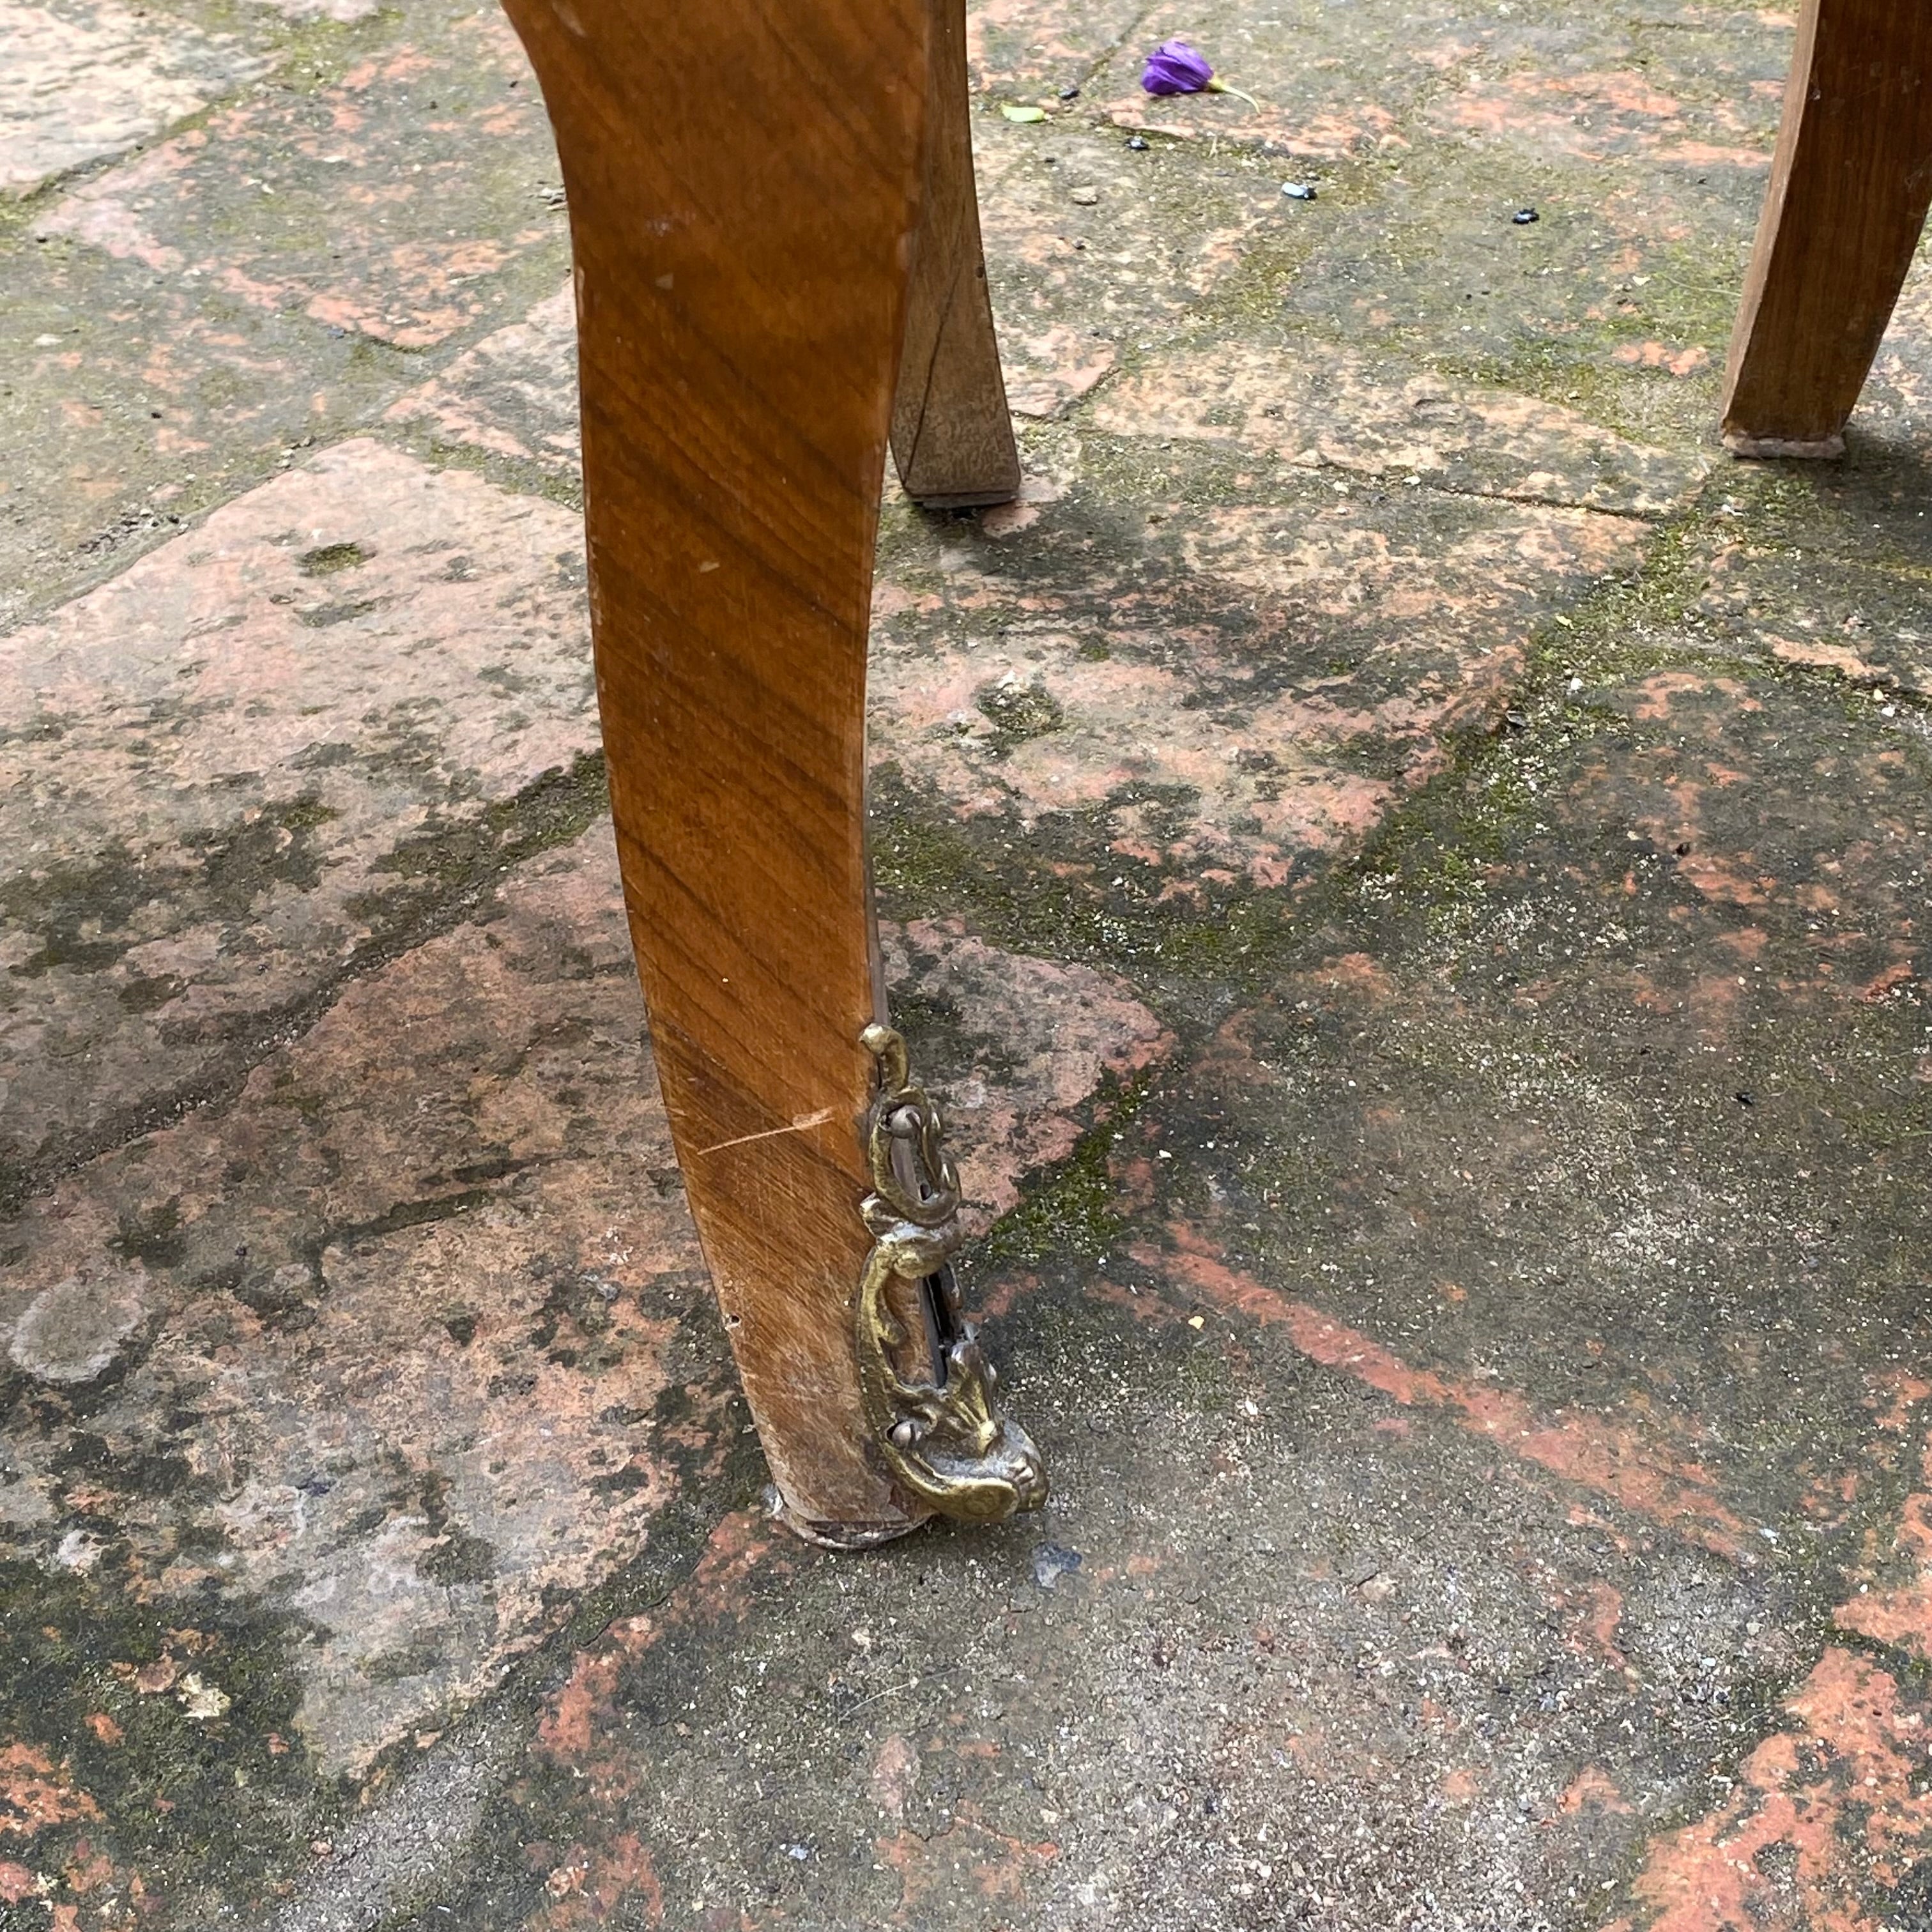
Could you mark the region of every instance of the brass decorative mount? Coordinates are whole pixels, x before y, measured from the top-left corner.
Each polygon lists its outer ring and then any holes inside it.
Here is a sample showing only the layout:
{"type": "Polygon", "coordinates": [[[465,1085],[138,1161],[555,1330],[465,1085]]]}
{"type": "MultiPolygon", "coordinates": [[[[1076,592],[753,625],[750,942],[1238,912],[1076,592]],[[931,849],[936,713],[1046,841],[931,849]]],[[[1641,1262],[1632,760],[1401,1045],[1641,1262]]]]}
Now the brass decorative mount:
{"type": "Polygon", "coordinates": [[[896,1030],[874,1023],[860,1037],[877,1064],[879,1084],[869,1115],[866,1148],[873,1187],[860,1210],[874,1237],[857,1298],[857,1354],[862,1395],[868,1423],[885,1465],[903,1490],[938,1514],[968,1521],[991,1523],[1044,1504],[1048,1486],[1042,1456],[1024,1430],[998,1414],[992,1401],[998,1380],[970,1327],[961,1319],[950,1259],[962,1244],[958,1177],[944,1146],[944,1124],[937,1105],[911,1081],[907,1044],[896,1030]],[[899,1366],[922,1349],[932,1365],[932,1379],[920,1380],[899,1366]],[[926,1332],[912,1330],[914,1315],[926,1332]]]}

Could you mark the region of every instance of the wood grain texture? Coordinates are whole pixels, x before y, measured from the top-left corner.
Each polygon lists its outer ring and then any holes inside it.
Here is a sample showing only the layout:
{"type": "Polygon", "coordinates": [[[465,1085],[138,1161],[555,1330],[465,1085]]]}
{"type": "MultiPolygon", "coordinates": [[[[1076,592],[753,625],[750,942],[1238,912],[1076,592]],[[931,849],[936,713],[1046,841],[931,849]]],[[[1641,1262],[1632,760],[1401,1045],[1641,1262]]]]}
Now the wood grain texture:
{"type": "Polygon", "coordinates": [[[932,45],[926,137],[926,194],[913,259],[902,362],[890,434],[895,464],[908,494],[929,508],[962,507],[1010,501],[1019,491],[1021,470],[1006,397],[983,259],[971,142],[964,0],[930,0],[932,45]]]}
{"type": "Polygon", "coordinates": [[[692,1206],[755,1421],[790,1516],[805,1532],[854,1542],[899,1532],[926,1513],[896,1492],[869,1447],[860,1408],[852,1313],[871,1239],[856,1211],[868,1182],[861,1135],[874,1073],[860,1033],[883,1009],[873,964],[863,818],[863,698],[874,544],[910,248],[920,205],[928,28],[926,0],[709,0],[670,9],[605,0],[506,0],[541,80],[557,139],[575,246],[590,597],[600,704],[626,901],[665,1099],[692,1206]]]}
{"type": "Polygon", "coordinates": [[[1743,455],[1831,456],[1843,452],[1842,431],[1868,374],[1916,247],[1932,195],[1932,5],[1922,0],[1804,0],[1771,178],[1730,355],[1723,421],[1726,444],[1743,455]]]}

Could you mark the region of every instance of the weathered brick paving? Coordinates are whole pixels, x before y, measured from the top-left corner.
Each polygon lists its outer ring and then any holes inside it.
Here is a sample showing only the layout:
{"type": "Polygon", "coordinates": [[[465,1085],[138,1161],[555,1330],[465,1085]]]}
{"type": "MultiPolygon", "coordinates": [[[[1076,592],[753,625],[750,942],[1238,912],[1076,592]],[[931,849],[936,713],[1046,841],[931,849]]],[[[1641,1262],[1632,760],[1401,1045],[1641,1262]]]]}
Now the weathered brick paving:
{"type": "MultiPolygon", "coordinates": [[[[1886,1932],[1932,1912],[1932,1358],[1925,1206],[1932,1062],[1922,979],[1932,815],[1932,274],[1914,275],[1840,466],[1772,471],[1726,458],[1709,428],[1791,38],[1781,13],[1678,0],[1216,0],[1191,16],[1127,0],[987,0],[971,22],[988,258],[1028,472],[1016,505],[931,518],[888,489],[872,657],[874,836],[896,1009],[950,1104],[980,1240],[968,1286],[1058,1486],[1046,1519],[832,1561],[774,1532],[670,1154],[618,904],[586,654],[566,216],[535,83],[495,12],[415,0],[172,0],[164,7],[0,4],[0,242],[7,334],[0,424],[0,1926],[7,1932],[836,1928],[1886,1932]],[[1180,31],[1262,104],[1140,94],[1138,55],[1180,31]]],[[[665,112],[730,119],[730,76],[696,75],[665,112]]]]}

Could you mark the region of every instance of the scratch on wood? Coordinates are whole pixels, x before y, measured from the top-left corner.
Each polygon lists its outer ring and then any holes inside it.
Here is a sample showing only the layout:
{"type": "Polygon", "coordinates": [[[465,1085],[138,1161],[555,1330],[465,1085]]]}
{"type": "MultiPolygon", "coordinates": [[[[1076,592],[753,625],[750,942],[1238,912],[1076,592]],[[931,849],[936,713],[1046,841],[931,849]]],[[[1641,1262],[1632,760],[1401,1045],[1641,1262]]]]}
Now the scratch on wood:
{"type": "Polygon", "coordinates": [[[694,1159],[729,1148],[789,1133],[807,1131],[832,1120],[836,1109],[828,1107],[812,1114],[797,1117],[788,1125],[734,1138],[695,1150],[694,1159]]]}

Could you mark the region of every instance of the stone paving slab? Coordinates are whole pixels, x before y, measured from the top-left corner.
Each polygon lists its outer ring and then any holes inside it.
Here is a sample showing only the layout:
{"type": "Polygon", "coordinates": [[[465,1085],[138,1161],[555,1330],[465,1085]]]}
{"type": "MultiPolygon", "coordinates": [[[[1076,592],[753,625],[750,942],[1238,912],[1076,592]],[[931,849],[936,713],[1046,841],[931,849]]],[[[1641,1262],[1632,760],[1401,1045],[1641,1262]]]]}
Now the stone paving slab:
{"type": "MultiPolygon", "coordinates": [[[[470,336],[519,317],[565,274],[568,248],[554,152],[527,63],[495,9],[449,10],[411,5],[351,28],[318,22],[283,50],[273,81],[30,214],[8,310],[8,379],[0,384],[0,438],[40,454],[7,476],[0,518],[0,622],[9,622],[88,583],[323,442],[350,434],[428,375],[426,353],[456,354],[470,336]],[[494,130],[474,157],[452,153],[452,135],[473,116],[494,130]]],[[[259,46],[290,34],[263,12],[243,16],[259,46]]]]}
{"type": "Polygon", "coordinates": [[[258,3],[268,7],[291,21],[304,23],[323,20],[346,26],[370,18],[380,11],[380,0],[258,0],[258,3]]]}
{"type": "Polygon", "coordinates": [[[1075,0],[1064,6],[1042,0],[994,0],[968,10],[968,40],[969,71],[974,90],[990,98],[1026,100],[1038,95],[1052,112],[1061,109],[1060,90],[1082,84],[1097,64],[1136,27],[1145,9],[1142,0],[1075,0]]]}
{"type": "Polygon", "coordinates": [[[356,440],[246,495],[3,646],[10,742],[0,820],[14,868],[6,886],[5,1037],[15,1072],[4,1093],[6,1159],[16,1178],[238,1078],[252,1046],[308,1010],[343,974],[399,942],[412,920],[530,846],[506,807],[541,796],[572,836],[599,806],[597,752],[578,520],[555,506],[356,440]]]}
{"type": "Polygon", "coordinates": [[[1645,446],[1598,428],[1571,409],[1433,373],[1414,374],[1346,351],[1283,352],[1280,344],[1234,342],[1148,360],[1130,378],[1111,386],[1091,413],[1094,426],[1114,435],[1186,437],[1224,442],[1242,452],[1410,484],[1632,514],[1658,515],[1680,504],[1702,478],[1708,464],[1702,455],[1645,446]]]}
{"type": "Polygon", "coordinates": [[[1888,691],[1932,698],[1932,613],[1921,586],[1875,568],[1839,566],[1821,584],[1816,568],[1778,546],[1742,543],[1718,548],[1711,559],[1709,580],[1698,607],[1726,646],[1742,653],[1835,674],[1882,698],[1888,691]]]}
{"type": "Polygon", "coordinates": [[[1876,357],[1870,378],[1855,411],[1850,428],[1853,435],[1869,433],[1892,451],[1923,453],[1922,425],[1926,419],[1928,396],[1932,394],[1932,258],[1922,242],[1876,357]]]}
{"type": "Polygon", "coordinates": [[[581,438],[578,406],[574,298],[568,283],[525,318],[493,332],[456,358],[437,377],[400,399],[384,413],[385,422],[418,427],[435,440],[542,465],[548,470],[574,478],[581,476],[581,438]]]}
{"type": "Polygon", "coordinates": [[[38,250],[42,272],[36,287],[10,312],[20,350],[0,389],[0,422],[9,446],[38,449],[41,460],[8,479],[0,530],[0,621],[14,624],[120,567],[196,518],[356,425],[371,400],[385,403],[416,375],[385,370],[347,337],[321,339],[302,318],[268,314],[188,286],[153,289],[152,278],[87,250],[38,250]]]}
{"type": "Polygon", "coordinates": [[[1436,86],[1444,69],[1470,57],[1486,34],[1486,21],[1470,32],[1471,8],[1375,4],[1329,10],[1291,4],[1261,14],[1227,8],[1201,14],[1157,4],[1139,21],[1132,44],[1121,44],[1090,82],[1090,92],[1113,125],[1175,140],[1256,146],[1298,160],[1336,161],[1404,145],[1400,124],[1436,86]],[[1223,94],[1150,97],[1138,84],[1147,50],[1169,38],[1182,38],[1204,52],[1223,80],[1256,98],[1252,102],[1223,94]],[[1318,20],[1322,54],[1311,59],[1310,28],[1318,20]]]}
{"type": "Polygon", "coordinates": [[[1667,87],[1652,77],[1657,38],[1600,20],[1540,36],[1534,65],[1516,67],[1509,36],[1491,55],[1502,73],[1470,74],[1463,86],[1432,103],[1429,118],[1435,128],[1474,143],[1494,140],[1536,158],[1594,162],[1638,158],[1654,170],[1702,172],[1731,167],[1759,173],[1775,129],[1789,58],[1778,20],[1758,8],[1681,9],[1670,27],[1673,74],[1667,87]]]}
{"type": "Polygon", "coordinates": [[[0,199],[26,197],[62,174],[129,150],[263,72],[268,64],[230,34],[206,34],[186,21],[99,0],[73,0],[55,10],[10,0],[0,10],[0,40],[7,53],[0,74],[0,199]]]}
{"type": "Polygon", "coordinates": [[[1259,144],[1298,158],[1334,162],[1409,146],[1415,120],[1474,143],[1497,139],[1536,154],[1597,161],[1632,153],[1661,165],[1760,166],[1780,98],[1786,49],[1762,8],[1677,6],[1609,16],[1530,2],[1504,14],[1493,8],[1372,0],[1343,9],[1294,3],[1268,10],[1153,8],[1091,83],[1114,123],[1176,138],[1259,144]],[[1138,85],[1145,50],[1174,34],[1200,46],[1224,79],[1258,98],[1258,106],[1218,94],[1150,98],[1138,85]]]}
{"type": "Polygon", "coordinates": [[[1044,508],[1021,538],[996,538],[974,548],[900,548],[878,602],[871,710],[872,736],[898,784],[957,816],[1023,836],[1048,833],[1060,862],[1105,884],[1105,868],[1130,867],[1139,890],[1197,901],[1204,886],[1305,883],[1367,836],[1396,798],[1441,767],[1448,739],[1500,701],[1533,626],[1603,573],[1635,564],[1641,538],[1620,518],[1403,491],[1355,499],[1346,485],[1290,503],[1207,508],[1157,497],[1138,511],[1132,540],[1093,519],[1100,507],[1086,490],[1044,508]]]}
{"type": "MultiPolygon", "coordinates": [[[[1109,552],[1120,589],[1104,638],[1002,576],[996,548],[938,554],[896,545],[878,596],[885,630],[872,670],[874,741],[898,773],[975,814],[1013,808],[1029,826],[1038,814],[1107,808],[1129,825],[1112,850],[1155,864],[1209,862],[1278,880],[1306,853],[1346,849],[1382,815],[1390,784],[1331,761],[1342,746],[1358,761],[1372,740],[1417,778],[1436,767],[1441,737],[1482,712],[1516,662],[1508,632],[1485,628],[1478,665],[1436,662],[1442,644],[1388,594],[1426,547],[1472,587],[1515,547],[1524,626],[1544,614],[1544,597],[1634,560],[1634,536],[1611,524],[1504,512],[1478,512],[1466,535],[1451,535],[1457,515],[1436,501],[1360,512],[1325,496],[1302,511],[1228,512],[1203,522],[1182,504],[1150,504],[1138,542],[1088,549],[1082,608],[1109,552]],[[1190,605],[1230,590],[1274,604],[1240,607],[1252,633],[1238,661],[1201,653],[1190,605]],[[1322,666],[1230,742],[1223,712],[1254,702],[1288,636],[1300,658],[1322,666]],[[1194,828],[1150,843],[1130,794],[1180,787],[1198,794],[1194,828]],[[1400,621],[1411,662],[1399,671],[1374,626],[1400,621]]],[[[1703,473],[1705,458],[1631,444],[1557,406],[1357,361],[1284,376],[1278,356],[1234,348],[1148,362],[1103,392],[1090,414],[1095,427],[1126,437],[1214,436],[1220,418],[1244,409],[1238,453],[1309,466],[1301,437],[1318,436],[1315,460],[1373,477],[1426,476],[1431,485],[1655,513],[1682,498],[1703,473]],[[1421,416],[1431,439],[1391,446],[1380,426],[1421,416]],[[1336,426],[1316,428],[1314,395],[1354,398],[1336,426]]],[[[489,338],[431,386],[393,406],[389,418],[496,454],[574,466],[570,310],[562,292],[521,325],[489,338]]],[[[1054,543],[1080,508],[1047,508],[1063,490],[1041,477],[1024,520],[1030,546],[1054,543]]],[[[1494,583],[1468,614],[1492,628],[1502,610],[1494,583]]],[[[1011,513],[994,513],[988,532],[1016,528],[1011,513]]]]}
{"type": "MultiPolygon", "coordinates": [[[[171,1633],[109,1676],[108,1714],[152,1698],[153,1719],[247,1738],[250,1762],[299,1749],[316,1774],[362,1773],[382,1750],[447,1724],[640,1550],[683,1486],[715,1478],[744,1423],[657,1095],[608,828],[522,869],[466,922],[355,982],[312,1029],[254,1067],[236,1104],[136,1140],[37,1201],[13,1231],[0,1312],[12,1427],[0,1434],[0,1509],[8,1557],[81,1591],[110,1568],[171,1633]],[[210,1715],[182,1694],[190,1665],[230,1703],[210,1715]],[[274,1624],[248,1627],[254,1604],[274,1605],[274,1624]]],[[[1026,1170],[1065,1156],[1096,1088],[1133,1075],[1172,1045],[1146,1007],[1098,973],[1001,953],[955,928],[927,923],[888,935],[888,967],[956,1132],[978,1226],[1010,1205],[1026,1170]]],[[[90,1805],[126,1802],[114,1754],[85,1754],[90,1805]]],[[[92,1841],[116,1859],[157,1850],[103,1826],[92,1841]]],[[[64,1750],[58,1709],[37,1748],[64,1750]]]]}
{"type": "Polygon", "coordinates": [[[1456,880],[1421,840],[1397,862],[1432,879],[1429,969],[1400,992],[1372,950],[1343,956],[1228,1022],[1204,1077],[1252,1178],[1219,1208],[1216,1240],[1255,1223],[1280,1274],[1308,1271],[1310,1250],[1282,1225],[1280,1203],[1312,1192],[1323,1204],[1318,1301],[1340,1321],[1437,1366],[1628,1424],[1700,1469],[1729,1556],[1749,1563],[1755,1526],[1826,1514],[1831,1472],[1858,1453],[1838,1434],[1860,1412],[1877,1363],[1916,1361],[1920,1325],[1915,1266],[1898,1246],[1915,1191],[1908,1127],[1925,1102],[1907,1078],[1924,1027],[1916,986],[1932,824],[1910,729],[1864,698],[1822,707],[1808,690],[1678,667],[1564,687],[1548,742],[1507,742],[1488,762],[1535,800],[1514,850],[1456,880]],[[1264,1124],[1289,1098],[1320,1124],[1318,1143],[1285,1144],[1264,1124]],[[1550,1352],[1547,1294],[1560,1282],[1568,1324],[1593,1339],[1550,1352]],[[1318,1064],[1338,1077],[1310,1090],[1318,1064]]]}
{"type": "Polygon", "coordinates": [[[428,348],[484,317],[504,298],[497,272],[550,237],[544,192],[556,184],[554,148],[520,46],[498,12],[480,9],[452,19],[436,38],[392,46],[312,94],[259,94],[74,192],[36,223],[37,234],[69,237],[170,278],[202,279],[239,302],[272,311],[296,308],[317,322],[404,348],[428,348]],[[482,142],[460,161],[442,139],[461,125],[482,142]],[[500,212],[520,200],[524,218],[504,224],[500,212]]]}
{"type": "Polygon", "coordinates": [[[1017,406],[1026,416],[1044,417],[1092,388],[1124,351],[1154,341],[1244,277],[1244,248],[1292,231],[1273,170],[1251,162],[1203,180],[1159,154],[1130,152],[1121,137],[1082,123],[1018,126],[983,115],[975,128],[988,278],[1004,345],[1016,367],[1017,406]]]}
{"type": "Polygon", "coordinates": [[[1694,448],[1706,441],[1732,318],[1733,288],[1754,233],[1762,177],[1736,169],[1678,186],[1642,172],[1621,178],[1610,164],[1574,163],[1561,169],[1502,164],[1484,151],[1425,142],[1388,173],[1372,208],[1347,222],[1323,216],[1322,242],[1283,297],[1282,317],[1290,326],[1321,334],[1339,327],[1364,346],[1456,362],[1467,374],[1574,405],[1643,442],[1694,448]],[[1513,216],[1526,206],[1538,210],[1537,222],[1519,225],[1513,216]]]}

